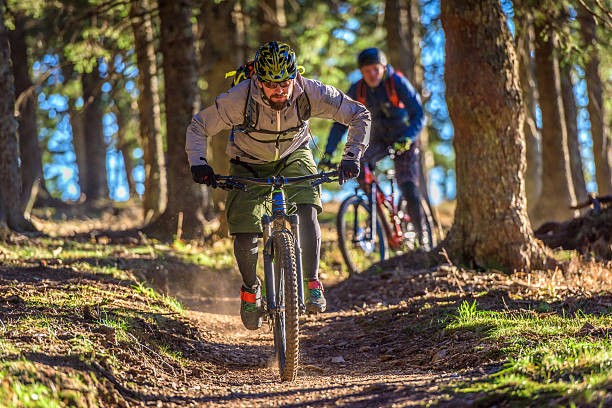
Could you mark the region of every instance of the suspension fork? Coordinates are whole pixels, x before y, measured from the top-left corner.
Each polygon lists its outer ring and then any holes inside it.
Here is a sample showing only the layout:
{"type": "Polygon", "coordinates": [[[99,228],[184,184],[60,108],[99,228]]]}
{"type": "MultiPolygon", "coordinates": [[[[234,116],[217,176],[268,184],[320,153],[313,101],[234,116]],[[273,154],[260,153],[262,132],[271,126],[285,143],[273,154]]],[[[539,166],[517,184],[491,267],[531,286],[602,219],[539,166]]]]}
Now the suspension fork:
{"type": "Polygon", "coordinates": [[[266,301],[269,311],[275,310],[277,308],[276,301],[276,293],[273,260],[273,255],[272,240],[270,239],[271,233],[271,217],[266,214],[261,219],[263,230],[263,244],[264,242],[263,256],[264,272],[266,288],[266,301]]]}
{"type": "Polygon", "coordinates": [[[377,219],[378,215],[377,194],[377,186],[374,182],[370,186],[370,193],[369,198],[371,211],[370,212],[370,219],[371,223],[370,228],[370,232],[371,236],[369,238],[370,242],[374,240],[377,233],[377,219]]]}
{"type": "Polygon", "coordinates": [[[288,217],[291,228],[291,231],[294,238],[296,263],[297,280],[298,290],[298,298],[299,308],[301,313],[305,313],[306,309],[304,299],[304,285],[302,263],[301,246],[299,236],[299,218],[297,214],[293,214],[288,217]]]}

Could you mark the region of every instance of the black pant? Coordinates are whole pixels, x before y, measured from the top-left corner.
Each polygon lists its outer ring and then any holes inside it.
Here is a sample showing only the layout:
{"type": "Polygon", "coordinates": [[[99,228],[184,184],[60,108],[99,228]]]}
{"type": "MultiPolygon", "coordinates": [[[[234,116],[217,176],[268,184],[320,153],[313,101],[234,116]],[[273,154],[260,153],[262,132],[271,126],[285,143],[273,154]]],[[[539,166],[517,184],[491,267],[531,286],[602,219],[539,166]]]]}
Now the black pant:
{"type": "Polygon", "coordinates": [[[399,185],[399,187],[403,197],[408,201],[407,210],[413,225],[415,227],[417,236],[419,243],[423,242],[422,230],[423,232],[422,223],[423,216],[420,201],[421,197],[419,188],[415,183],[408,181],[399,185]]]}
{"type": "MultiPolygon", "coordinates": [[[[300,204],[296,206],[299,219],[299,238],[302,255],[302,264],[304,279],[309,280],[318,279],[319,259],[320,255],[321,233],[317,215],[317,210],[315,206],[310,204],[300,204]]],[[[243,284],[247,287],[253,287],[257,282],[256,269],[258,257],[258,235],[249,233],[238,233],[234,235],[234,254],[241,274],[243,279],[243,284]]]]}

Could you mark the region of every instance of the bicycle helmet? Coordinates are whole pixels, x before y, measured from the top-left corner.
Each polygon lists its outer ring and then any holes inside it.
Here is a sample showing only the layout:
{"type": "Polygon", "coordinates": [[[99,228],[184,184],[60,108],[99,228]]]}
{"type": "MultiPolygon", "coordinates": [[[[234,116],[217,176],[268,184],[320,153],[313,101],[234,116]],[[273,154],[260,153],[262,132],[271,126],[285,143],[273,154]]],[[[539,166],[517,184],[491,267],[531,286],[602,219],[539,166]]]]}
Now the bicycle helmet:
{"type": "Polygon", "coordinates": [[[271,82],[281,82],[286,80],[295,78],[298,71],[295,53],[288,44],[280,42],[272,41],[266,43],[259,48],[255,56],[254,65],[255,74],[260,81],[271,82]]]}
{"type": "Polygon", "coordinates": [[[377,48],[373,47],[374,48],[369,48],[365,49],[359,53],[357,60],[359,69],[360,68],[366,65],[374,64],[378,64],[387,65],[387,60],[386,56],[383,51],[377,48]]]}

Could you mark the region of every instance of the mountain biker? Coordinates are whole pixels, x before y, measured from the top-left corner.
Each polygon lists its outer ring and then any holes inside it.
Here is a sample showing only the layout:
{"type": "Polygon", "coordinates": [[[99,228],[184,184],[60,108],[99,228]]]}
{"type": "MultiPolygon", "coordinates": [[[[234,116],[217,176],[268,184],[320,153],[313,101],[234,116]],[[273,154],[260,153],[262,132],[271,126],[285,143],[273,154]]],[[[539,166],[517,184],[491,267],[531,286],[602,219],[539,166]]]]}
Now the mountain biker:
{"type": "MultiPolygon", "coordinates": [[[[304,77],[299,73],[295,53],[287,43],[272,41],[262,45],[256,52],[253,77],[238,84],[216,98],[215,103],[195,115],[187,129],[186,150],[194,182],[216,187],[215,172],[206,160],[207,138],[225,129],[232,129],[226,149],[230,159],[230,175],[251,177],[266,177],[280,175],[292,177],[318,173],[310,147],[309,117],[317,117],[335,120],[348,126],[348,139],[339,168],[339,183],[359,175],[359,161],[369,141],[370,115],[366,108],[334,87],[304,77]]],[[[261,326],[261,283],[256,274],[258,254],[258,237],[262,236],[261,217],[265,211],[263,194],[267,191],[265,187],[250,187],[251,194],[230,190],[226,203],[226,212],[230,234],[234,236],[234,253],[243,281],[241,289],[241,317],[245,328],[255,330],[261,326]]],[[[307,310],[312,313],[323,312],[326,308],[326,302],[318,275],[321,235],[317,215],[322,209],[320,190],[304,185],[287,185],[285,191],[289,200],[296,203],[300,226],[299,237],[302,251],[303,269],[309,293],[306,299],[307,310]]]]}
{"type": "MultiPolygon", "coordinates": [[[[389,155],[389,148],[392,147],[396,151],[394,161],[398,185],[403,196],[407,199],[409,214],[417,232],[419,241],[422,237],[422,216],[420,207],[419,178],[419,170],[420,143],[418,137],[425,123],[425,117],[420,98],[409,81],[389,64],[383,51],[377,48],[366,48],[358,54],[357,62],[363,78],[352,84],[347,95],[363,103],[372,114],[372,126],[370,144],[362,159],[362,165],[367,162],[372,169],[377,162],[389,155]]],[[[334,123],[330,131],[324,154],[318,166],[329,166],[333,154],[347,127],[340,123],[334,123]]]]}

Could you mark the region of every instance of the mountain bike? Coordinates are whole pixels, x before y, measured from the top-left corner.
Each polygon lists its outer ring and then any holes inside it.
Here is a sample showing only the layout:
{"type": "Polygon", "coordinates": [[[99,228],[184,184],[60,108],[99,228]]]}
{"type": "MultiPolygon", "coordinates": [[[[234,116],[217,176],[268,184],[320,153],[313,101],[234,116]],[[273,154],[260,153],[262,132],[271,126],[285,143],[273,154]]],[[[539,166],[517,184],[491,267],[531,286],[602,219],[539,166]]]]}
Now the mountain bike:
{"type": "Polygon", "coordinates": [[[289,178],[281,176],[266,178],[257,178],[233,176],[216,176],[219,187],[226,189],[236,189],[248,192],[247,184],[270,186],[270,204],[268,213],[261,218],[263,230],[263,256],[265,297],[262,312],[273,330],[275,352],[281,379],[283,381],[295,381],[299,362],[299,316],[306,313],[301,253],[299,239],[299,227],[297,214],[288,214],[288,205],[284,191],[284,185],[308,182],[314,188],[325,182],[336,181],[337,170],[309,175],[289,178]]]}
{"type": "Polygon", "coordinates": [[[375,171],[366,164],[364,168],[364,174],[354,192],[341,203],[337,218],[337,231],[341,252],[350,274],[361,272],[374,263],[386,259],[391,251],[397,254],[421,248],[428,251],[434,248],[436,244],[436,238],[434,232],[434,221],[430,207],[426,200],[422,196],[420,204],[422,215],[422,230],[418,232],[407,210],[409,204],[403,196],[396,200],[395,187],[395,171],[391,169],[386,171],[384,175],[390,186],[390,194],[385,193],[375,175],[375,171]]]}

